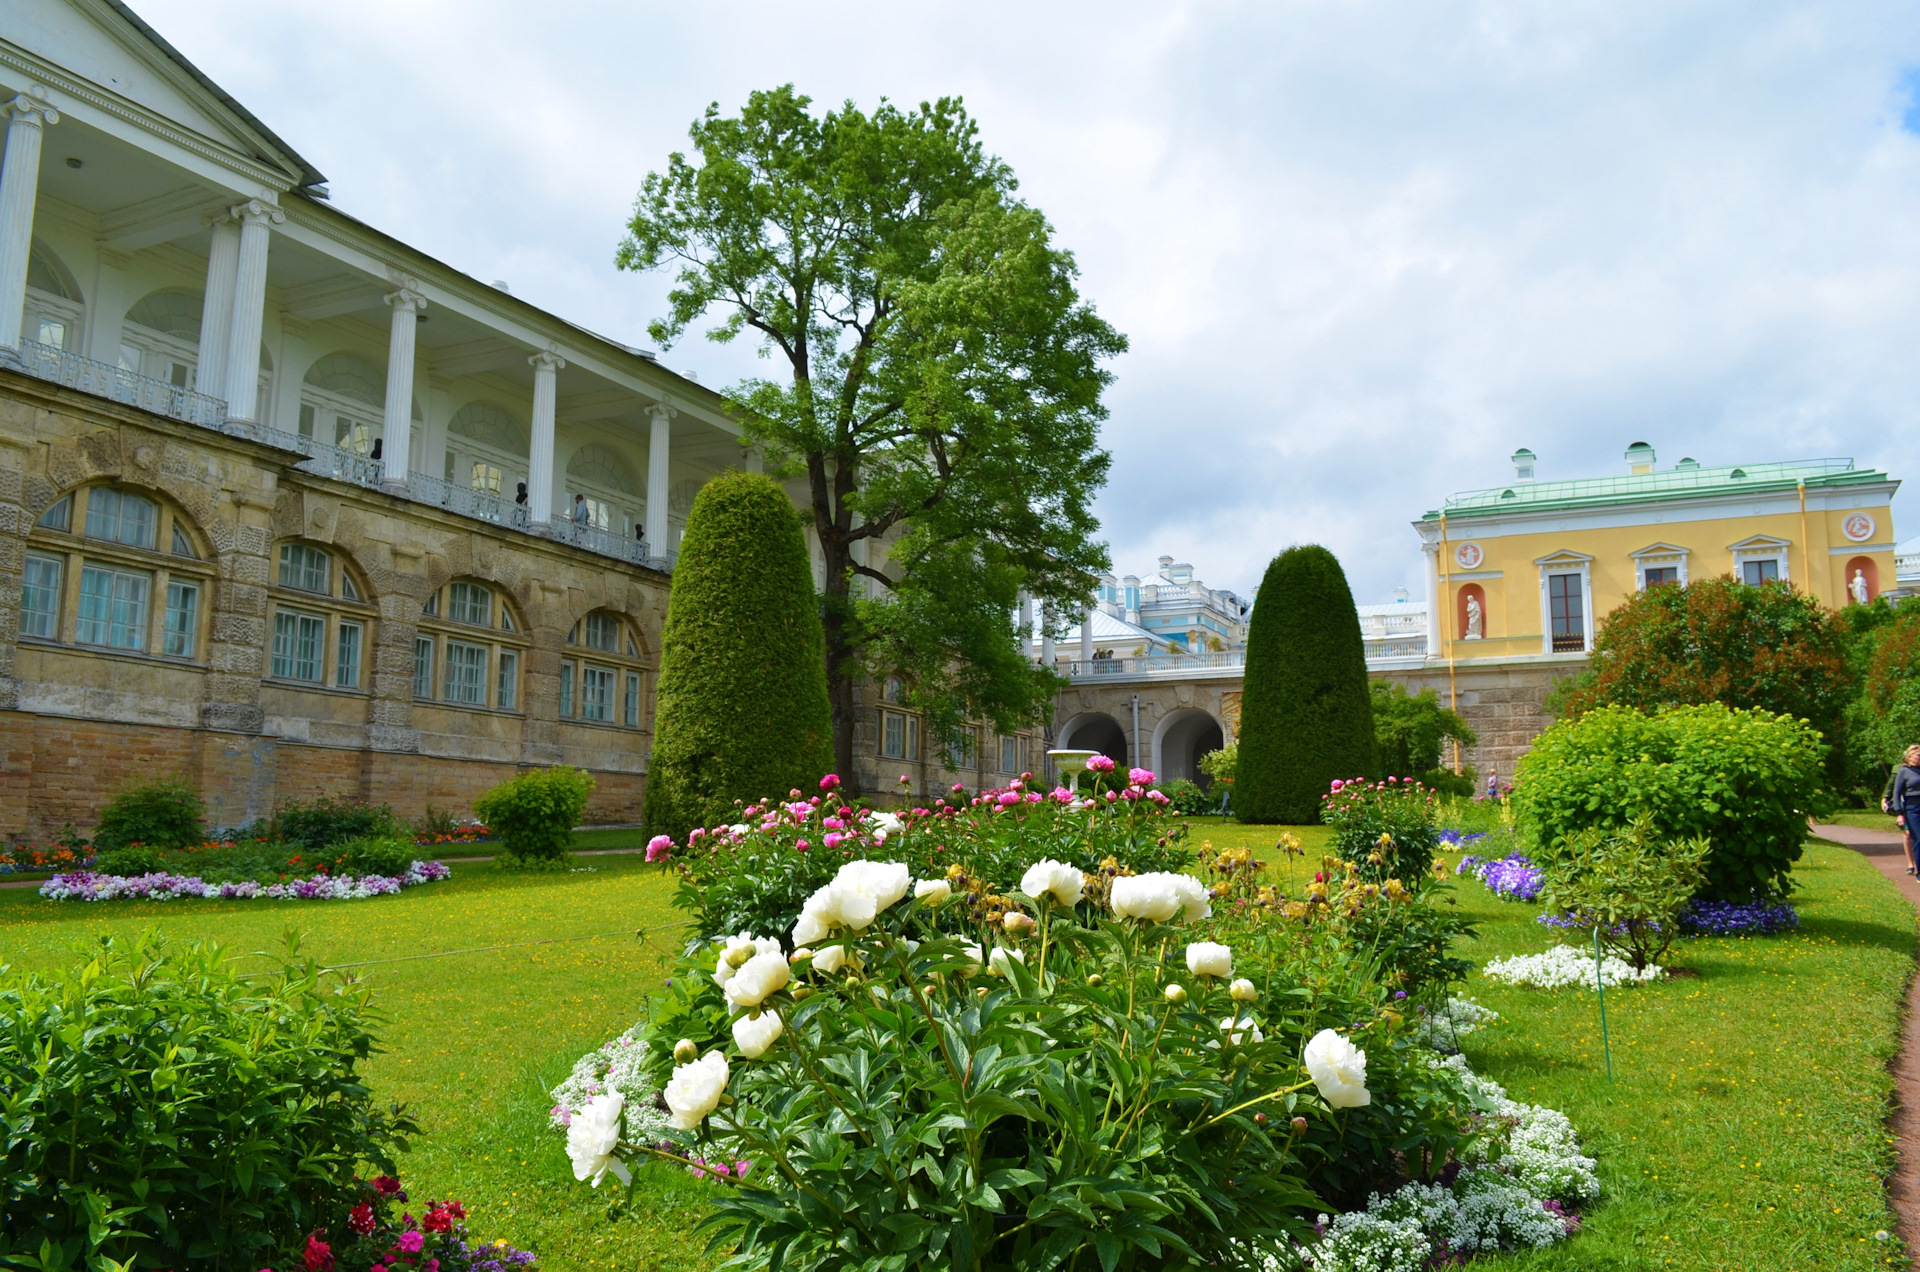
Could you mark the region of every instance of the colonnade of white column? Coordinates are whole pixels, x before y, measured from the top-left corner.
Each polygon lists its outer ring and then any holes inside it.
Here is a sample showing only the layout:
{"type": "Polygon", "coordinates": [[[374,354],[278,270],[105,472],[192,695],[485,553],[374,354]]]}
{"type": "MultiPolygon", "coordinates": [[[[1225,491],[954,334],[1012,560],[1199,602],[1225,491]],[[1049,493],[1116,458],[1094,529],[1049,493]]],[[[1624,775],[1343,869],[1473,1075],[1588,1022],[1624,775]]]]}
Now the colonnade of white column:
{"type": "Polygon", "coordinates": [[[534,525],[545,526],[551,522],[553,489],[554,437],[557,396],[557,372],[566,365],[564,359],[549,351],[541,351],[527,360],[534,368],[534,384],[528,488],[530,519],[534,525]]]}
{"type": "Polygon", "coordinates": [[[404,485],[410,473],[412,396],[418,316],[428,303],[419,292],[403,287],[383,298],[392,310],[383,422],[384,484],[404,485]]]}
{"type": "Polygon", "coordinates": [[[199,341],[199,351],[196,381],[202,391],[211,394],[224,392],[226,381],[226,356],[231,334],[240,241],[239,225],[229,211],[205,219],[211,235],[199,341]]]}
{"type": "MultiPolygon", "coordinates": [[[[252,422],[256,419],[261,346],[271,225],[284,222],[286,216],[279,208],[256,199],[235,206],[230,211],[239,224],[239,248],[237,260],[232,323],[227,347],[225,396],[228,419],[252,422]]],[[[212,391],[203,385],[202,392],[212,391]]]]}
{"type": "Polygon", "coordinates": [[[645,525],[649,556],[662,557],[668,556],[669,518],[669,465],[671,422],[677,412],[663,403],[650,408],[651,429],[645,514],[645,525]]]}
{"type": "Polygon", "coordinates": [[[16,95],[1,108],[7,119],[7,136],[4,163],[0,165],[0,347],[18,349],[22,332],[26,279],[31,249],[33,221],[44,128],[59,123],[59,112],[48,103],[44,89],[36,88],[16,95]]]}

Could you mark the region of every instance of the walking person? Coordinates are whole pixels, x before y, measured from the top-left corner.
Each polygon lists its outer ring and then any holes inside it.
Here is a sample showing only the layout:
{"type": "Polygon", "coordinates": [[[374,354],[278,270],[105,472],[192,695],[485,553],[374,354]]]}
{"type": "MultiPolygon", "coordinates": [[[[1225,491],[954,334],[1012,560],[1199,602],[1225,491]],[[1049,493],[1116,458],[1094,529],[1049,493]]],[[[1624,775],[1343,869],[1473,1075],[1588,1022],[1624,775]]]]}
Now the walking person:
{"type": "Polygon", "coordinates": [[[1907,872],[1912,875],[1920,871],[1920,856],[1916,852],[1916,829],[1920,829],[1920,743],[1908,747],[1904,754],[1902,765],[1895,774],[1887,797],[1883,802],[1883,809],[1894,814],[1901,824],[1908,860],[1907,872]]]}

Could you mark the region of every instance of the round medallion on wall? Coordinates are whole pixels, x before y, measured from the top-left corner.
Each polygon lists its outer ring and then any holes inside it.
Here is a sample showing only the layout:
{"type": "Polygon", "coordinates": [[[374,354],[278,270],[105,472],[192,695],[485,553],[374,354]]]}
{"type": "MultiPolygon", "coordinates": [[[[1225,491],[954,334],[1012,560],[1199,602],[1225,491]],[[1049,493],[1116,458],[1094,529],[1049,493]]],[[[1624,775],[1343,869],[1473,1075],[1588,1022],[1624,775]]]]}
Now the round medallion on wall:
{"type": "Polygon", "coordinates": [[[1877,527],[1875,520],[1871,515],[1863,512],[1857,512],[1848,516],[1843,523],[1843,532],[1848,540],[1855,542],[1863,542],[1873,537],[1877,527]]]}
{"type": "Polygon", "coordinates": [[[1469,542],[1459,545],[1455,552],[1455,559],[1460,568],[1470,570],[1475,569],[1484,561],[1484,552],[1478,544],[1469,542]]]}

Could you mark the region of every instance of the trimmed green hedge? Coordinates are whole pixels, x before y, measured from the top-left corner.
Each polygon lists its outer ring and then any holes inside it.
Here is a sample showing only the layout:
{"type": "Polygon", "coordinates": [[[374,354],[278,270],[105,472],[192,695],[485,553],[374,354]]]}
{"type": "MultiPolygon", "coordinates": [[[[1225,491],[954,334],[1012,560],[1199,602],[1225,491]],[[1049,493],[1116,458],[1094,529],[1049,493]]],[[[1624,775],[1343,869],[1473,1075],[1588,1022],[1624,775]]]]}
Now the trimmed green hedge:
{"type": "Polygon", "coordinates": [[[1308,824],[1319,821],[1321,801],[1333,780],[1378,776],[1375,733],[1362,636],[1350,589],[1338,560],[1324,546],[1306,545],[1289,548],[1272,561],[1263,579],[1249,626],[1237,765],[1232,810],[1242,822],[1308,824]]]}
{"type": "Polygon", "coordinates": [[[1628,827],[1640,813],[1651,816],[1655,839],[1707,838],[1713,843],[1703,896],[1730,901],[1786,891],[1808,832],[1808,816],[1820,812],[1825,795],[1822,735],[1805,721],[1765,711],[1706,704],[1668,707],[1647,714],[1624,706],[1602,707],[1547,729],[1517,767],[1513,804],[1521,823],[1551,857],[1576,831],[1628,827]]]}
{"type": "Polygon", "coordinates": [[[650,768],[645,819],[648,833],[683,838],[692,828],[738,821],[733,801],[783,796],[792,788],[810,789],[832,766],[832,730],[824,663],[824,639],[808,554],[798,515],[782,489],[766,476],[735,472],[718,477],[703,486],[690,511],[674,574],[663,638],[655,741],[650,768]]]}

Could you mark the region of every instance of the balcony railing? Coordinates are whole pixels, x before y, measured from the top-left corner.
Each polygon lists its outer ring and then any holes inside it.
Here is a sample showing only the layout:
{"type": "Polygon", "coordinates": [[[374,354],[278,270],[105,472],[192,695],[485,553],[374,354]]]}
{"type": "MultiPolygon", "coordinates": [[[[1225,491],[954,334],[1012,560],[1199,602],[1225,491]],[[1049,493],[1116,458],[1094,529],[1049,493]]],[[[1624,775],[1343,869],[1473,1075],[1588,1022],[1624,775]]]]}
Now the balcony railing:
{"type": "Polygon", "coordinates": [[[1551,638],[1551,652],[1556,653],[1585,653],[1586,645],[1584,633],[1554,633],[1551,638]]]}
{"type": "MultiPolygon", "coordinates": [[[[487,491],[479,491],[421,473],[411,473],[399,489],[384,486],[384,463],[350,450],[252,422],[228,419],[224,401],[23,338],[17,351],[0,345],[0,365],[41,379],[164,416],[303,455],[299,470],[370,488],[390,490],[412,500],[504,528],[533,533],[528,510],[487,491]]],[[[546,532],[553,538],[610,558],[666,572],[672,569],[673,557],[650,554],[645,543],[603,530],[556,519],[546,532]]]]}

